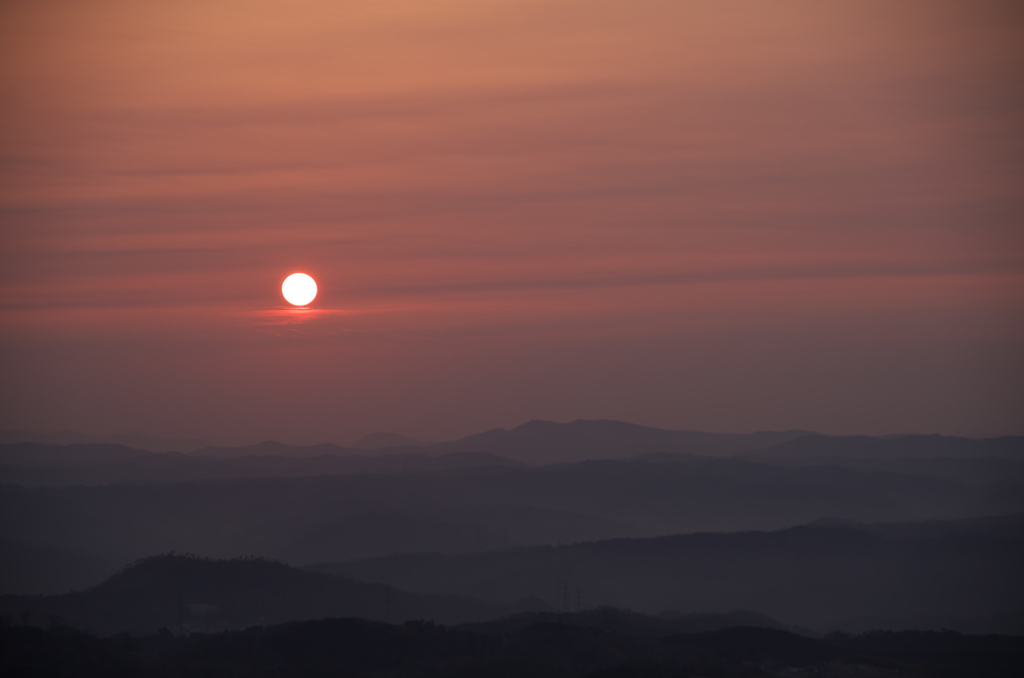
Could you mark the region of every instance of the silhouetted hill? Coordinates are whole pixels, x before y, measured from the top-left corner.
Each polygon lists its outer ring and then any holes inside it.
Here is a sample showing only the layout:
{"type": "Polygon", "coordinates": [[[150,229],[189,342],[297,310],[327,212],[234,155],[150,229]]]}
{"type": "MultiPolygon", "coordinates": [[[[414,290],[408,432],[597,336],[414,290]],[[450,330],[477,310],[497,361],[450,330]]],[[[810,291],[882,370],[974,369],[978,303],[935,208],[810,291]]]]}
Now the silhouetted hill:
{"type": "Polygon", "coordinates": [[[1017,536],[963,531],[940,535],[913,536],[913,530],[843,525],[813,525],[772,532],[697,534],[641,539],[622,539],[557,547],[539,547],[508,552],[455,555],[428,554],[395,556],[322,566],[318,570],[387,583],[411,591],[453,594],[495,600],[533,594],[557,604],[557,582],[567,581],[572,591],[580,590],[586,605],[608,605],[650,612],[671,608],[685,612],[748,609],[809,627],[858,626],[866,617],[890,627],[958,625],[966,631],[1024,632],[1024,626],[984,628],[997,617],[1024,607],[1024,540],[1017,536]]]}
{"type": "Polygon", "coordinates": [[[384,449],[398,447],[431,447],[437,443],[424,441],[411,438],[397,434],[384,432],[378,432],[364,437],[355,442],[351,446],[358,449],[384,449]]]}
{"type": "Polygon", "coordinates": [[[611,420],[579,420],[564,424],[539,420],[535,420],[512,429],[496,429],[451,442],[438,444],[439,448],[450,450],[486,452],[513,459],[542,464],[572,462],[590,459],[627,458],[654,452],[670,452],[716,456],[730,455],[766,447],[811,434],[801,431],[781,432],[762,432],[750,434],[720,434],[691,431],[671,431],[611,420]]]}
{"type": "Polygon", "coordinates": [[[213,630],[333,616],[356,616],[369,619],[391,620],[422,619],[451,623],[488,619],[519,610],[544,609],[541,602],[527,599],[510,605],[464,599],[456,596],[409,594],[381,584],[366,584],[331,575],[296,569],[279,562],[260,559],[211,560],[173,554],[147,558],[131,565],[96,586],[85,591],[54,596],[7,596],[0,598],[0,609],[12,619],[28,614],[40,620],[55,616],[78,628],[105,634],[120,632],[153,633],[163,627],[184,630],[213,630]]]}
{"type": "Polygon", "coordinates": [[[100,638],[60,625],[45,630],[28,626],[0,628],[0,670],[10,676],[176,676],[231,676],[238,678],[357,676],[361,678],[466,678],[483,676],[509,678],[656,678],[802,676],[825,678],[881,678],[903,676],[910,678],[1016,678],[1024,669],[1024,651],[1019,638],[1003,636],[966,636],[951,632],[870,633],[858,636],[833,635],[820,640],[770,628],[736,627],[701,633],[641,635],[580,625],[569,614],[552,623],[538,622],[501,635],[462,627],[453,628],[412,621],[399,626],[359,619],[324,619],[219,633],[176,636],[169,634],[131,638],[100,638]]]}
{"type": "Polygon", "coordinates": [[[831,436],[809,435],[779,443],[767,448],[749,452],[749,456],[756,458],[788,457],[883,458],[889,459],[933,457],[961,458],[999,457],[1024,458],[1024,437],[1013,436],[983,439],[974,439],[937,435],[913,435],[880,437],[860,436],[831,436]]]}
{"type": "Polygon", "coordinates": [[[515,635],[536,624],[562,624],[599,630],[620,635],[643,636],[659,638],[679,634],[702,633],[741,626],[780,629],[784,626],[768,616],[748,611],[735,611],[724,613],[697,613],[683,614],[673,611],[663,611],[656,616],[610,607],[596,607],[568,613],[552,612],[528,612],[488,621],[464,624],[462,628],[485,634],[515,635]]]}

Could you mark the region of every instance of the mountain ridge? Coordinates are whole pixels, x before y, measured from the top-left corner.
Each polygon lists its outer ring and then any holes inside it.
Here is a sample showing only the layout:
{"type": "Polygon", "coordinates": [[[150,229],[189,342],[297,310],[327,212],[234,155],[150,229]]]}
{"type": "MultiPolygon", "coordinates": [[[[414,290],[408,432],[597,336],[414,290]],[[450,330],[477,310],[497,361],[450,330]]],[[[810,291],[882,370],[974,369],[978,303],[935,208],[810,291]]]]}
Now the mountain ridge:
{"type": "Polygon", "coordinates": [[[651,613],[667,607],[685,611],[747,609],[810,628],[867,631],[856,626],[858,618],[893,628],[912,627],[929,619],[936,629],[944,625],[963,631],[1024,633],[1024,584],[1017,575],[1024,569],[1024,513],[963,521],[948,521],[947,529],[936,530],[932,522],[893,524],[810,524],[772,531],[716,532],[615,539],[569,545],[529,547],[510,551],[461,555],[409,554],[314,566],[316,570],[380,582],[423,593],[445,593],[497,600],[543,589],[550,580],[565,580],[573,590],[580,589],[592,607],[605,605],[651,613]]]}
{"type": "Polygon", "coordinates": [[[676,452],[721,456],[764,447],[808,434],[802,431],[780,432],[761,432],[750,434],[725,434],[694,431],[661,429],[615,420],[575,420],[566,424],[536,419],[511,429],[496,428],[451,442],[437,444],[436,448],[471,451],[488,451],[505,457],[533,463],[564,463],[588,459],[627,458],[651,452],[676,452]]]}
{"type": "Polygon", "coordinates": [[[344,577],[304,570],[264,558],[210,559],[172,552],[140,559],[124,567],[97,584],[79,592],[49,596],[0,596],[0,611],[12,619],[27,614],[40,620],[56,615],[74,627],[105,635],[122,632],[155,633],[162,628],[177,628],[179,632],[220,630],[327,617],[357,617],[379,621],[423,619],[449,624],[484,620],[523,611],[547,609],[540,601],[527,599],[514,604],[479,601],[454,596],[411,594],[386,585],[360,582],[344,577]]]}
{"type": "Polygon", "coordinates": [[[864,459],[885,458],[911,458],[934,457],[958,458],[996,456],[1007,458],[1024,458],[1024,437],[1010,436],[977,439],[954,436],[910,434],[880,437],[872,436],[825,436],[814,434],[786,441],[764,448],[748,452],[743,455],[753,459],[765,459],[775,457],[804,458],[836,458],[843,457],[864,459]]]}
{"type": "Polygon", "coordinates": [[[489,455],[502,463],[553,464],[599,459],[627,459],[639,456],[665,454],[799,461],[842,459],[930,458],[935,457],[963,458],[993,456],[1024,459],[1024,437],[966,438],[953,436],[908,434],[884,436],[830,436],[803,430],[733,434],[661,429],[613,420],[578,420],[562,423],[536,419],[510,429],[496,428],[452,441],[429,443],[390,433],[373,434],[348,447],[331,443],[292,445],[273,440],[242,446],[207,446],[192,450],[186,455],[176,451],[155,451],[113,443],[0,443],[0,465],[33,467],[142,461],[151,462],[185,462],[191,459],[225,461],[251,458],[314,459],[322,457],[350,458],[419,455],[434,457],[456,454],[489,455]]]}

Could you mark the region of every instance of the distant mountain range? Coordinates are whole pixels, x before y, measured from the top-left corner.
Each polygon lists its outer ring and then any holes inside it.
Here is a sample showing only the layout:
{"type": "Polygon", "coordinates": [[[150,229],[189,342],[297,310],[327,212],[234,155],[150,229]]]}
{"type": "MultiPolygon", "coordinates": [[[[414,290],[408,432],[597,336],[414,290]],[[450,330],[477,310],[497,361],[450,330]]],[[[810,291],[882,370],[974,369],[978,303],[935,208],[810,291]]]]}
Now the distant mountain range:
{"type": "Polygon", "coordinates": [[[433,442],[423,441],[392,433],[380,432],[363,437],[350,446],[357,449],[384,449],[396,447],[430,447],[437,444],[433,442]]]}
{"type": "Polygon", "coordinates": [[[254,446],[157,453],[114,444],[51,445],[23,443],[0,446],[0,593],[55,593],[85,586],[120,563],[171,549],[224,559],[251,553],[300,565],[417,553],[463,554],[543,545],[690,533],[781,529],[825,518],[865,523],[959,519],[1024,511],[1024,458],[1020,454],[1021,437],[978,440],[937,436],[829,437],[804,432],[764,433],[739,436],[666,431],[607,421],[563,423],[531,422],[510,431],[498,430],[430,447],[394,447],[369,450],[326,445],[298,447],[269,442],[254,446]],[[585,455],[616,457],[565,461],[585,455]]]}
{"type": "Polygon", "coordinates": [[[555,547],[541,547],[465,555],[411,554],[316,566],[315,570],[383,583],[419,593],[448,594],[499,601],[548,591],[546,599],[556,601],[563,586],[571,605],[578,597],[588,606],[612,605],[652,613],[669,608],[685,612],[749,609],[808,627],[864,632],[873,628],[951,628],[966,632],[1024,633],[1024,513],[982,520],[868,525],[829,521],[771,532],[707,533],[640,539],[622,539],[555,547]]]}
{"type": "Polygon", "coordinates": [[[610,420],[578,420],[566,424],[534,420],[513,429],[495,429],[452,442],[438,444],[437,449],[470,452],[486,452],[521,461],[544,464],[573,462],[594,459],[623,459],[651,453],[677,453],[716,456],[727,456],[764,448],[813,434],[805,431],[763,432],[748,434],[722,434],[665,430],[610,420]]]}
{"type": "Polygon", "coordinates": [[[746,455],[752,458],[838,458],[861,459],[928,458],[976,458],[983,457],[1024,458],[1024,437],[1011,436],[985,439],[973,439],[935,435],[911,435],[878,437],[862,436],[823,436],[815,434],[799,437],[764,448],[747,452],[746,455]]]}
{"type": "MultiPolygon", "coordinates": [[[[160,480],[162,474],[176,481],[220,477],[246,477],[256,475],[305,475],[339,473],[391,472],[410,469],[568,463],[600,459],[622,459],[661,454],[752,458],[796,463],[800,460],[832,459],[959,458],[999,457],[1024,459],[1024,437],[973,439],[931,435],[885,436],[825,436],[805,431],[723,434],[665,430],[608,420],[578,421],[562,424],[535,420],[510,430],[496,429],[452,442],[429,443],[387,433],[372,434],[349,448],[329,443],[299,447],[274,441],[235,447],[197,445],[203,441],[178,441],[190,454],[173,451],[154,452],[155,448],[174,446],[175,440],[146,445],[138,433],[139,444],[84,442],[73,438],[82,436],[65,432],[54,435],[65,442],[20,441],[0,444],[0,466],[24,468],[48,468],[105,465],[109,470],[84,470],[81,482],[160,480]],[[212,466],[212,462],[276,458],[281,462],[252,462],[212,466]],[[153,471],[157,466],[167,469],[174,465],[190,467],[193,471],[153,471]],[[366,458],[400,457],[386,461],[371,461],[366,458]],[[349,458],[352,462],[336,462],[327,458],[349,458]],[[426,462],[426,458],[445,458],[445,462],[426,462]]],[[[28,484],[58,484],[75,481],[75,473],[20,473],[1,467],[0,481],[28,484]]],[[[15,440],[28,436],[22,432],[8,432],[0,440],[15,440]]]]}
{"type": "Polygon", "coordinates": [[[370,457],[250,457],[220,460],[165,454],[110,464],[38,468],[3,466],[0,475],[0,545],[4,550],[0,593],[54,593],[91,582],[99,568],[169,549],[220,558],[251,554],[302,564],[418,552],[461,553],[539,545],[708,531],[773,530],[826,518],[871,523],[932,519],[951,520],[1024,511],[1024,460],[997,457],[881,459],[708,457],[654,453],[637,458],[532,466],[471,452],[429,456],[421,452],[370,457]]]}

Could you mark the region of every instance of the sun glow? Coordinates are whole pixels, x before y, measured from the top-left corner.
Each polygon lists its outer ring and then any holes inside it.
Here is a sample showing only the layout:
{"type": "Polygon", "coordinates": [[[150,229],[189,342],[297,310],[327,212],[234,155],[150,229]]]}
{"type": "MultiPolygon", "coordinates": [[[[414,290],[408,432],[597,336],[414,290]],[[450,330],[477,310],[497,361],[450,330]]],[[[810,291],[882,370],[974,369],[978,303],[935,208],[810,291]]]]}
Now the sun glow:
{"type": "Polygon", "coordinates": [[[284,281],[282,285],[282,293],[285,299],[291,304],[297,306],[306,306],[314,300],[317,294],[317,285],[314,279],[310,276],[304,273],[295,273],[288,276],[284,281]]]}

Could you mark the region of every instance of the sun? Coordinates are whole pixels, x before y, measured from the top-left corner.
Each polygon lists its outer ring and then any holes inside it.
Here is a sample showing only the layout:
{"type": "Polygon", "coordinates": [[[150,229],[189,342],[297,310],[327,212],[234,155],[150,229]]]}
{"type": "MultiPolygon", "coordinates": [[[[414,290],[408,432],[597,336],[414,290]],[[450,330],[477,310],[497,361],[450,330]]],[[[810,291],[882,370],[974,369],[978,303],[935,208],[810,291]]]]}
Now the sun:
{"type": "Polygon", "coordinates": [[[285,299],[291,304],[297,306],[306,306],[314,300],[317,294],[317,285],[314,279],[310,276],[304,273],[293,273],[286,278],[282,285],[282,293],[285,299]]]}

